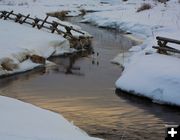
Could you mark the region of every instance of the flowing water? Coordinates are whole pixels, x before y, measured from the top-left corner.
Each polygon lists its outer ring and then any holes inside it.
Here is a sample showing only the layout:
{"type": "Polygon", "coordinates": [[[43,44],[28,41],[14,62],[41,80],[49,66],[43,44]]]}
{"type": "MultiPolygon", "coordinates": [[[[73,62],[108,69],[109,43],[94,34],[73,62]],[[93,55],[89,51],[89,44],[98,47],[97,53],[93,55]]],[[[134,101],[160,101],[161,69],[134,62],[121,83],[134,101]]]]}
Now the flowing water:
{"type": "MultiPolygon", "coordinates": [[[[51,60],[58,64],[58,68],[54,69],[37,69],[30,72],[19,75],[8,77],[0,80],[0,94],[6,96],[12,97],[38,106],[47,109],[60,113],[67,119],[93,136],[99,137],[110,140],[141,140],[145,139],[152,140],[163,140],[165,135],[165,124],[176,124],[180,123],[180,112],[179,108],[168,107],[155,104],[143,99],[121,93],[117,93],[114,86],[117,79],[121,74],[122,70],[120,66],[109,63],[119,52],[128,51],[126,50],[136,43],[128,39],[119,33],[102,29],[89,25],[77,23],[82,26],[82,28],[92,34],[94,37],[92,44],[95,54],[82,57],[79,55],[72,55],[69,57],[59,57],[51,58],[51,60]]],[[[73,19],[73,23],[77,21],[77,19],[73,19]]]]}

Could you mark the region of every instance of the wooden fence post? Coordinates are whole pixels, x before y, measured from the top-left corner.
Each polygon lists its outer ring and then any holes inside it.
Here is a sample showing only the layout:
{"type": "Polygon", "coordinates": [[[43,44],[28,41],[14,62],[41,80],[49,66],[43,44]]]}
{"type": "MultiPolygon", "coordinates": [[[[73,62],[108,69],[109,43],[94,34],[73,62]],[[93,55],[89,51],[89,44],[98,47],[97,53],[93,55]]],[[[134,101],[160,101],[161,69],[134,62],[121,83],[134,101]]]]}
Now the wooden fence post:
{"type": "Polygon", "coordinates": [[[28,14],[24,19],[19,21],[20,24],[23,24],[26,20],[27,19],[29,18],[30,14],[28,14]]]}
{"type": "Polygon", "coordinates": [[[7,12],[5,11],[0,12],[3,14],[0,15],[0,19],[6,16],[7,12]]]}
{"type": "Polygon", "coordinates": [[[33,29],[35,26],[38,26],[38,22],[41,21],[37,18],[35,18],[33,23],[32,24],[33,29]]]}
{"type": "Polygon", "coordinates": [[[58,25],[54,20],[51,27],[51,33],[54,33],[58,26],[58,25]]]}
{"type": "Polygon", "coordinates": [[[49,16],[48,14],[44,20],[43,20],[42,24],[37,26],[39,30],[40,29],[42,28],[44,24],[47,20],[49,16]]]}
{"type": "Polygon", "coordinates": [[[4,19],[5,20],[14,12],[13,11],[9,12],[6,16],[5,14],[4,19]]]}
{"type": "Polygon", "coordinates": [[[20,13],[17,15],[16,16],[15,22],[19,22],[21,20],[22,16],[20,13]]]}

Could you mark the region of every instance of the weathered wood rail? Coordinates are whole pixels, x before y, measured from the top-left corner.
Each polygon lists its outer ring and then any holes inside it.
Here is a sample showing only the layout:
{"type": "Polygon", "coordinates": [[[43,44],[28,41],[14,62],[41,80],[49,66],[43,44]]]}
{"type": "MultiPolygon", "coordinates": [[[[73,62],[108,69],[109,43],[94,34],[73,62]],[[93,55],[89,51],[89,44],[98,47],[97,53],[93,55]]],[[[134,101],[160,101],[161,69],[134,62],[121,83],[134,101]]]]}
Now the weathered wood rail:
{"type": "Polygon", "coordinates": [[[157,52],[161,54],[169,54],[166,52],[179,53],[180,53],[180,50],[174,48],[166,45],[168,44],[166,43],[172,43],[180,45],[180,40],[177,40],[169,38],[157,36],[157,38],[156,36],[158,46],[153,46],[154,49],[157,49],[157,52]]]}
{"type": "Polygon", "coordinates": [[[47,20],[49,16],[48,14],[44,19],[30,17],[30,14],[26,15],[20,14],[21,13],[16,14],[12,11],[8,12],[9,11],[0,11],[0,19],[8,20],[6,19],[8,19],[20,24],[27,24],[31,25],[31,27],[35,28],[36,26],[38,30],[42,29],[43,29],[43,28],[48,30],[52,33],[57,33],[64,36],[66,38],[74,39],[78,39],[76,36],[75,38],[71,32],[72,31],[74,31],[82,35],[81,38],[85,33],[83,32],[73,28],[72,26],[68,26],[61,23],[59,23],[55,21],[47,21],[47,20]],[[64,31],[58,28],[60,27],[65,29],[65,31],[64,31]]]}

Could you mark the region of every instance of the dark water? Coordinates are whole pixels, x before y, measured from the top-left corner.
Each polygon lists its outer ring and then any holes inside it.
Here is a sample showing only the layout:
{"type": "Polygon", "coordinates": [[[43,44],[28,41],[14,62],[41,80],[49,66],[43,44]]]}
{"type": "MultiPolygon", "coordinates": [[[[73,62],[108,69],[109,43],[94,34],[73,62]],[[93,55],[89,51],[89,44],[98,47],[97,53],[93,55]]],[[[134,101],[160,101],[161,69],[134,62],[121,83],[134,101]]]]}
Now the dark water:
{"type": "Polygon", "coordinates": [[[114,83],[121,74],[121,67],[110,63],[111,59],[120,52],[124,51],[134,44],[134,43],[118,33],[101,29],[88,25],[80,24],[84,29],[92,34],[94,37],[92,44],[96,53],[85,57],[79,57],[79,55],[73,55],[67,58],[61,57],[51,58],[51,60],[58,64],[58,68],[52,69],[37,69],[34,71],[21,75],[5,78],[0,80],[0,94],[22,100],[31,103],[40,107],[55,111],[60,113],[70,121],[74,121],[74,124],[85,130],[88,134],[110,140],[146,140],[163,140],[165,135],[164,124],[175,124],[180,123],[180,110],[177,108],[167,107],[151,103],[151,102],[124,94],[117,93],[115,92],[114,83]],[[97,51],[99,54],[97,57],[97,51]]]}

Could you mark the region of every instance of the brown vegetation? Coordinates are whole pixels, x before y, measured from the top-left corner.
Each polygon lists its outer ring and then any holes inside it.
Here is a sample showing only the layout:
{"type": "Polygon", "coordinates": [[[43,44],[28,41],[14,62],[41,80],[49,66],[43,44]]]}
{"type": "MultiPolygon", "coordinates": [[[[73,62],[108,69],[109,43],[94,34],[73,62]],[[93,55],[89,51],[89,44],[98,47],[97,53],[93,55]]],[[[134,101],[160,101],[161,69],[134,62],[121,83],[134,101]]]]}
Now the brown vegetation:
{"type": "Polygon", "coordinates": [[[2,69],[9,71],[13,71],[13,69],[17,69],[18,68],[18,64],[15,64],[13,60],[9,58],[5,58],[2,62],[1,65],[2,69]]]}
{"type": "Polygon", "coordinates": [[[30,58],[30,60],[35,63],[44,64],[45,64],[46,59],[44,57],[36,55],[32,55],[28,57],[30,58]]]}
{"type": "Polygon", "coordinates": [[[148,10],[152,8],[151,4],[145,3],[141,5],[137,10],[137,12],[142,12],[140,11],[148,10]]]}
{"type": "Polygon", "coordinates": [[[68,11],[59,11],[55,12],[47,13],[47,15],[58,18],[58,19],[62,20],[66,19],[64,18],[67,17],[68,13],[70,12],[68,11]]]}

